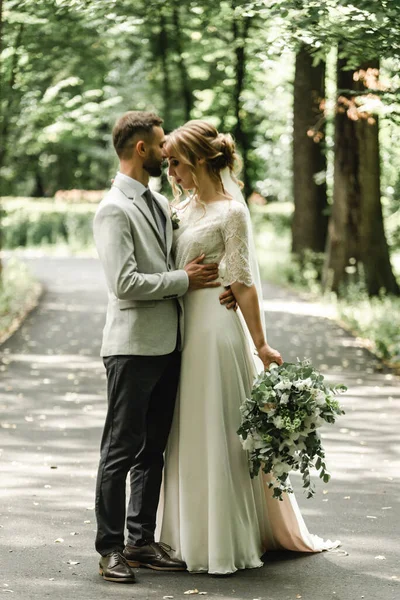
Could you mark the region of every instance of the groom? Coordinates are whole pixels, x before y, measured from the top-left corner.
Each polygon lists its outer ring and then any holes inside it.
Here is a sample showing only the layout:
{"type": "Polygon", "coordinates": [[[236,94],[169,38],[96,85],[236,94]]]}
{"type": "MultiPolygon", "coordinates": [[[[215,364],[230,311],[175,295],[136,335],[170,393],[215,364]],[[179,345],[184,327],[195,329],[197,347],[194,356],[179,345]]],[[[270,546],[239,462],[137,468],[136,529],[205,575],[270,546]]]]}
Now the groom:
{"type": "MultiPolygon", "coordinates": [[[[198,257],[180,270],[176,270],[171,252],[173,226],[170,217],[168,199],[148,188],[149,177],[161,176],[164,136],[161,118],[152,113],[132,111],[122,115],[113,128],[113,144],[120,161],[119,170],[111,189],[99,205],[94,221],[94,238],[108,286],[108,306],[101,351],[107,375],[108,409],[101,444],[101,455],[96,485],[97,551],[101,554],[99,572],[106,581],[134,583],[135,577],[132,567],[145,566],[156,570],[177,571],[186,569],[185,563],[169,556],[169,548],[153,541],[163,468],[163,456],[171,425],[180,372],[181,351],[184,329],[182,296],[189,290],[218,286],[218,264],[201,264],[205,256],[198,257]],[[129,471],[131,494],[125,520],[125,494],[126,478],[129,471]],[[124,541],[125,522],[128,530],[127,546],[124,541]]],[[[230,307],[233,299],[231,291],[221,294],[220,301],[230,307]]]]}

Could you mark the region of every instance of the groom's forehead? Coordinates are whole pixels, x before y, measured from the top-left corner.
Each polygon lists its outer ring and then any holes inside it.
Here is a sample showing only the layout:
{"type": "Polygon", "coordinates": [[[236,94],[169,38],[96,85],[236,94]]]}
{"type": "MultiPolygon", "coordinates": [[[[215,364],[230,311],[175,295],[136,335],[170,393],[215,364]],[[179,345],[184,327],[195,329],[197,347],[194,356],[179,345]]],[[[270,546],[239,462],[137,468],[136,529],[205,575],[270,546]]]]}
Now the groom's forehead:
{"type": "Polygon", "coordinates": [[[153,139],[158,142],[164,144],[165,142],[165,134],[163,128],[159,126],[154,126],[153,129],[153,139]]]}

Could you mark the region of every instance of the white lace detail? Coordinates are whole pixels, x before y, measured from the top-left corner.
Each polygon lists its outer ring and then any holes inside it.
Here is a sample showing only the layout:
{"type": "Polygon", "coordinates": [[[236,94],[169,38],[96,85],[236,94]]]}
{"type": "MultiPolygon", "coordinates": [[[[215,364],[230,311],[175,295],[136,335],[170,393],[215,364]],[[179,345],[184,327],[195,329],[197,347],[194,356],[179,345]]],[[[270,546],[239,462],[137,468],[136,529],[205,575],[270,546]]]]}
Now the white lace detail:
{"type": "Polygon", "coordinates": [[[253,283],[249,261],[248,236],[248,218],[245,207],[235,200],[212,202],[205,207],[197,205],[194,202],[180,210],[178,205],[178,215],[180,219],[180,227],[174,233],[174,246],[175,262],[178,269],[182,268],[189,262],[198,256],[204,253],[206,257],[203,263],[210,263],[215,262],[220,264],[220,279],[223,285],[229,285],[236,281],[251,287],[253,283]]]}
{"type": "Polygon", "coordinates": [[[225,273],[223,279],[224,285],[229,285],[235,282],[238,282],[249,286],[253,285],[253,281],[249,261],[249,246],[248,242],[249,236],[247,215],[244,207],[234,202],[232,207],[227,213],[222,233],[224,238],[225,248],[225,256],[224,260],[225,266],[225,273]]]}

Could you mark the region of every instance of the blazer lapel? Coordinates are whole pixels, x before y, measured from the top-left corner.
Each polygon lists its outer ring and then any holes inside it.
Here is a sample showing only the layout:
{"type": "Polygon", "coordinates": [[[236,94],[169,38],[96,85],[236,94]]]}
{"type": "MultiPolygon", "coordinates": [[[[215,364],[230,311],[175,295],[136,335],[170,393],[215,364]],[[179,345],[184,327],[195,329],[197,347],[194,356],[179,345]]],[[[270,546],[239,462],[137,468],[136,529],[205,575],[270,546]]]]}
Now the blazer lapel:
{"type": "Polygon", "coordinates": [[[162,203],[158,201],[158,200],[153,193],[154,198],[157,203],[157,205],[165,217],[166,221],[165,228],[166,226],[165,237],[165,242],[167,253],[167,257],[169,254],[171,249],[173,236],[173,231],[171,217],[169,212],[162,203]]]}
{"type": "Polygon", "coordinates": [[[118,188],[128,199],[132,201],[135,205],[141,212],[151,226],[156,236],[157,240],[162,248],[162,249],[165,254],[165,242],[162,237],[160,233],[157,225],[154,220],[153,216],[147,204],[145,199],[134,189],[130,186],[128,182],[121,178],[117,175],[113,183],[113,187],[118,188]]]}
{"type": "Polygon", "coordinates": [[[145,199],[138,193],[134,193],[134,197],[133,200],[138,209],[139,209],[148,221],[151,226],[152,226],[153,230],[156,235],[157,239],[165,253],[165,242],[161,234],[150,210],[145,199]]]}

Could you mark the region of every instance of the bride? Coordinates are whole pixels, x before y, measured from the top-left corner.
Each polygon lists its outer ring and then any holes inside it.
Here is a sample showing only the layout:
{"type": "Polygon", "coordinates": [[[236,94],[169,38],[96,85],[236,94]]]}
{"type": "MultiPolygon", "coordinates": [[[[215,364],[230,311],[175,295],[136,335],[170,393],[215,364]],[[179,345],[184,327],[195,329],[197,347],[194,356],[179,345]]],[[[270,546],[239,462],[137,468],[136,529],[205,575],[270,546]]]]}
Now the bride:
{"type": "Polygon", "coordinates": [[[286,495],[281,503],[273,497],[267,485],[268,476],[263,474],[252,480],[249,473],[247,458],[236,432],[240,424],[240,404],[250,394],[257,367],[255,362],[254,347],[265,368],[272,362],[283,363],[280,353],[267,344],[261,307],[262,293],[248,210],[234,173],[238,161],[232,136],[220,133],[206,121],[191,121],[169,134],[165,147],[174,194],[179,197],[179,187],[191,192],[188,198],[175,206],[180,226],[175,230],[174,245],[176,268],[181,268],[197,256],[205,254],[205,262],[220,263],[220,283],[231,287],[240,308],[239,312],[222,310],[216,302],[219,292],[218,287],[188,292],[184,298],[185,338],[177,403],[165,459],[164,481],[158,521],[160,540],[171,544],[179,558],[185,561],[189,571],[228,574],[240,569],[262,567],[261,557],[266,550],[282,549],[315,553],[336,546],[337,542],[326,542],[308,532],[293,494],[286,495]]]}

